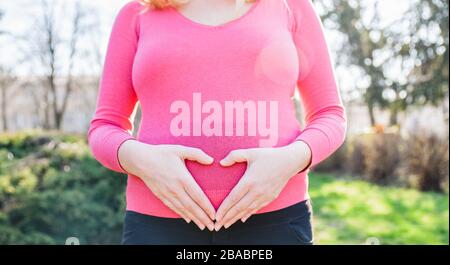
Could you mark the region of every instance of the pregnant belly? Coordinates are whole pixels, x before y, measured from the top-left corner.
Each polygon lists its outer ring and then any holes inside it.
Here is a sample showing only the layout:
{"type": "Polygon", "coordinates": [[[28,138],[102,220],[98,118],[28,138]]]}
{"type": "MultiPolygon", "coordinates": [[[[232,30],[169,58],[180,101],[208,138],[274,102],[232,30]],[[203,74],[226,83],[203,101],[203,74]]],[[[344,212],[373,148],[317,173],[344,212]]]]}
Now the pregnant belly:
{"type": "Polygon", "coordinates": [[[210,156],[214,158],[214,162],[210,165],[203,165],[197,162],[186,160],[186,167],[194,179],[210,200],[214,207],[218,207],[228,194],[239,181],[246,171],[247,163],[237,163],[229,167],[224,167],[220,165],[220,161],[227,156],[229,152],[238,149],[258,148],[259,137],[175,137],[166,135],[163,137],[138,137],[138,141],[150,144],[174,144],[197,148],[201,149],[210,156]]]}
{"type": "Polygon", "coordinates": [[[217,160],[213,164],[208,166],[200,165],[198,163],[187,161],[186,165],[191,174],[210,200],[214,207],[218,208],[218,207],[244,174],[246,169],[246,163],[238,163],[227,168],[222,167],[217,160]]]}
{"type": "Polygon", "coordinates": [[[283,146],[294,140],[299,132],[298,124],[290,97],[278,92],[258,99],[247,98],[220,100],[215,100],[216,96],[212,93],[192,93],[188,91],[181,91],[175,95],[181,100],[143,101],[142,106],[142,118],[138,136],[139,141],[151,144],[174,144],[199,148],[215,159],[212,165],[204,165],[191,161],[186,161],[186,167],[200,187],[210,199],[214,206],[218,206],[243,176],[247,167],[247,163],[237,163],[229,167],[222,167],[219,162],[228,155],[232,150],[264,147],[283,146]],[[282,108],[278,106],[289,106],[282,108]]]}

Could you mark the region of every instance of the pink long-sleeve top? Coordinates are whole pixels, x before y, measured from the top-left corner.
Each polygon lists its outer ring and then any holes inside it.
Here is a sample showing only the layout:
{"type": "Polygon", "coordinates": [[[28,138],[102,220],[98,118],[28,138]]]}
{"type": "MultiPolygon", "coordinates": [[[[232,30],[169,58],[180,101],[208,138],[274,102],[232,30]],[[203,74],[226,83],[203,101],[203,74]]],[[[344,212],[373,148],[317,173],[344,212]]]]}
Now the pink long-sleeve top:
{"type": "Polygon", "coordinates": [[[176,144],[200,148],[215,159],[214,164],[207,166],[186,160],[187,168],[210,200],[214,207],[218,207],[246,171],[246,163],[239,163],[227,168],[220,166],[219,162],[232,150],[248,148],[285,146],[299,139],[308,144],[312,152],[312,160],[304,170],[292,177],[276,199],[257,212],[261,213],[278,210],[309,198],[308,189],[308,173],[310,169],[331,155],[344,141],[346,132],[346,114],[342,103],[321,21],[310,0],[258,0],[243,16],[218,26],[206,25],[189,19],[173,8],[143,11],[143,7],[135,0],[122,7],[115,20],[111,33],[98,94],[97,107],[88,132],[88,143],[95,158],[106,168],[129,175],[126,193],[127,210],[150,215],[175,218],[180,217],[157,198],[139,177],[125,171],[118,161],[118,149],[124,141],[132,139],[149,144],[176,144]],[[299,90],[305,114],[305,125],[302,129],[295,115],[295,109],[292,99],[295,89],[299,90]],[[142,112],[140,124],[136,137],[132,135],[135,109],[139,101],[142,112]]]}

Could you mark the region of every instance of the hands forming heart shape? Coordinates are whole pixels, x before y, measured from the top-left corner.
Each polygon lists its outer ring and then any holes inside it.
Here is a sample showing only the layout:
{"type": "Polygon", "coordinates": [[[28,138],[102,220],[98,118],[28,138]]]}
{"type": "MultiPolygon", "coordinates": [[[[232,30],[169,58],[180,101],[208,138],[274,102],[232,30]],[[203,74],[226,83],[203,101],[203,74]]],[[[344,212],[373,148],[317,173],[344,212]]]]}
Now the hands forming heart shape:
{"type": "Polygon", "coordinates": [[[214,159],[200,149],[178,145],[151,145],[132,140],[124,142],[121,146],[118,154],[120,163],[127,172],[140,177],[152,192],[167,206],[182,217],[188,223],[192,221],[203,231],[207,226],[210,231],[219,231],[222,227],[227,228],[240,219],[243,223],[252,215],[278,197],[280,193],[291,177],[304,169],[310,163],[312,156],[309,146],[304,142],[299,140],[283,147],[241,149],[232,151],[219,162],[222,167],[230,167],[236,163],[247,162],[247,170],[216,211],[212,204],[196,182],[186,167],[185,160],[194,161],[204,165],[212,164],[214,159]]]}

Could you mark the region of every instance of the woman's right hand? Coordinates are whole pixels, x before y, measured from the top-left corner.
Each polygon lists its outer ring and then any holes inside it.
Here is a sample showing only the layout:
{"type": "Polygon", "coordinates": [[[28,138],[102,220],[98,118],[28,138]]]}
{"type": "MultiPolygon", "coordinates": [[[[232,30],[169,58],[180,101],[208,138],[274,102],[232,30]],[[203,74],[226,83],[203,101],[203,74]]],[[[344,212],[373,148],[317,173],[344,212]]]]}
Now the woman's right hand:
{"type": "Polygon", "coordinates": [[[215,209],[205,194],[201,189],[186,167],[185,160],[195,161],[208,166],[215,160],[200,149],[178,145],[152,145],[143,143],[132,139],[124,142],[119,148],[118,155],[120,163],[124,170],[131,174],[139,177],[148,187],[164,204],[184,218],[186,222],[194,221],[202,231],[206,226],[211,232],[214,228],[215,209]]]}

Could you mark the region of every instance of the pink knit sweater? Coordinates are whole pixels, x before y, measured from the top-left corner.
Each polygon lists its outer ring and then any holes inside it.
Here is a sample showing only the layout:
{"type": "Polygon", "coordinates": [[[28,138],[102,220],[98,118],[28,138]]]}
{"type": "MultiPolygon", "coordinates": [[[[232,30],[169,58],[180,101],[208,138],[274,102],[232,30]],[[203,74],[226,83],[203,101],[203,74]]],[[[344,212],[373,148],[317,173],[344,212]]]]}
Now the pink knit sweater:
{"type": "Polygon", "coordinates": [[[292,177],[280,194],[273,202],[261,209],[258,213],[278,210],[309,198],[308,191],[308,170],[331,155],[344,142],[346,131],[346,116],[336,81],[332,62],[320,19],[310,0],[257,0],[247,13],[239,18],[218,26],[207,25],[192,21],[173,8],[141,12],[143,8],[136,0],[126,4],[117,15],[111,34],[98,95],[97,107],[88,132],[88,142],[94,157],[106,168],[129,175],[126,193],[127,209],[149,215],[177,218],[181,217],[163,204],[137,176],[127,173],[120,165],[117,157],[119,146],[129,138],[150,144],[177,144],[200,148],[215,159],[214,164],[207,166],[187,161],[186,166],[214,206],[218,207],[246,170],[246,163],[240,163],[228,168],[220,166],[219,161],[234,149],[283,146],[302,139],[312,150],[312,161],[306,169],[292,177]],[[305,127],[301,129],[295,115],[295,109],[292,98],[298,87],[305,112],[305,127]],[[140,126],[136,137],[132,136],[134,111],[139,101],[142,111],[140,126]]]}

